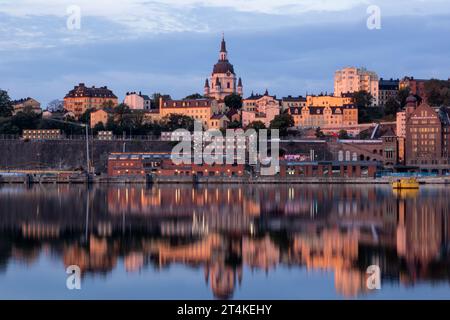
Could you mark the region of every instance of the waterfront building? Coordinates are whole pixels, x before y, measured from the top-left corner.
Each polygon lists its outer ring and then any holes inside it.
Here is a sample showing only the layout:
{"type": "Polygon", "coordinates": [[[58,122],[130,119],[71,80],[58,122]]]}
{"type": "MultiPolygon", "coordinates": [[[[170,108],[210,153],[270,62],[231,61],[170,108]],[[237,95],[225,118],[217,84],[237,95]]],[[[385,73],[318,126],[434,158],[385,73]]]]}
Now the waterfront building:
{"type": "Polygon", "coordinates": [[[405,165],[414,167],[421,171],[437,173],[449,173],[449,162],[450,158],[448,149],[450,137],[450,111],[446,108],[437,109],[430,106],[425,102],[418,105],[417,99],[412,95],[407,98],[406,110],[406,127],[405,150],[405,165]]]}
{"type": "Polygon", "coordinates": [[[190,164],[174,164],[169,153],[137,153],[113,153],[108,156],[108,175],[112,177],[141,176],[152,174],[160,176],[191,176],[195,175],[200,176],[218,176],[225,177],[244,176],[246,167],[242,164],[190,164]]]}
{"type": "Polygon", "coordinates": [[[348,177],[348,178],[357,177],[370,177],[374,178],[378,167],[377,163],[372,161],[320,161],[305,162],[287,161],[281,161],[280,166],[280,177],[339,177],[343,178],[348,177]]]}
{"type": "Polygon", "coordinates": [[[25,140],[57,140],[62,138],[61,131],[62,130],[56,129],[40,129],[38,130],[23,130],[22,137],[25,140]]]}
{"type": "Polygon", "coordinates": [[[399,87],[400,81],[399,79],[393,80],[395,79],[386,80],[382,78],[379,81],[379,105],[381,106],[385,106],[387,101],[391,98],[396,98],[397,95],[399,91],[399,87]]]}
{"type": "Polygon", "coordinates": [[[40,114],[42,113],[41,104],[36,100],[32,98],[28,97],[26,98],[12,101],[13,110],[13,114],[17,114],[19,112],[30,111],[35,113],[40,114]]]}
{"type": "Polygon", "coordinates": [[[362,90],[366,91],[372,95],[374,99],[372,104],[375,106],[379,105],[379,79],[377,74],[364,68],[349,67],[341,69],[335,72],[334,83],[334,95],[339,97],[347,93],[352,93],[357,92],[362,90]]]}
{"type": "Polygon", "coordinates": [[[243,100],[242,113],[241,112],[242,119],[242,123],[243,127],[246,127],[253,122],[260,121],[264,123],[266,127],[270,127],[270,122],[281,112],[280,101],[276,99],[276,96],[270,96],[267,89],[263,95],[257,94],[252,93],[249,97],[243,100]]]}
{"type": "Polygon", "coordinates": [[[79,84],[79,85],[74,87],[64,98],[64,106],[65,110],[74,114],[77,118],[81,116],[86,110],[93,109],[100,109],[104,107],[108,104],[111,106],[118,106],[118,99],[116,95],[110,90],[106,86],[98,88],[94,86],[90,87],[85,86],[84,82],[79,84]]]}
{"type": "Polygon", "coordinates": [[[152,107],[152,101],[148,95],[143,95],[140,91],[139,93],[133,92],[127,92],[124,100],[124,104],[126,104],[130,109],[135,110],[150,110],[152,107]]]}
{"type": "Polygon", "coordinates": [[[239,94],[241,97],[243,94],[243,87],[241,78],[238,79],[234,70],[234,66],[229,62],[228,57],[228,53],[226,47],[226,43],[224,37],[222,39],[218,62],[214,65],[212,73],[210,78],[205,80],[204,91],[204,96],[210,98],[221,101],[227,96],[231,94],[239,94]]]}

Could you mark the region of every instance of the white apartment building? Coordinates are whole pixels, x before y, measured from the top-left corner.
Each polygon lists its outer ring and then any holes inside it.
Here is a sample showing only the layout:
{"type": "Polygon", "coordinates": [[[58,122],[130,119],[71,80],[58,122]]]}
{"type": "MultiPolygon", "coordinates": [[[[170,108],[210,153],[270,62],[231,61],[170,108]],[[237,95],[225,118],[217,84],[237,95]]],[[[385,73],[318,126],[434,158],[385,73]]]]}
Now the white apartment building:
{"type": "Polygon", "coordinates": [[[124,101],[124,103],[130,107],[130,109],[137,110],[147,110],[151,109],[151,99],[146,95],[142,95],[140,91],[139,93],[133,92],[127,92],[124,101]]]}
{"type": "Polygon", "coordinates": [[[379,105],[379,78],[377,74],[364,68],[349,67],[342,69],[335,72],[334,85],[334,96],[341,96],[347,93],[351,93],[359,91],[364,90],[370,93],[374,98],[372,104],[376,106],[379,105]]]}

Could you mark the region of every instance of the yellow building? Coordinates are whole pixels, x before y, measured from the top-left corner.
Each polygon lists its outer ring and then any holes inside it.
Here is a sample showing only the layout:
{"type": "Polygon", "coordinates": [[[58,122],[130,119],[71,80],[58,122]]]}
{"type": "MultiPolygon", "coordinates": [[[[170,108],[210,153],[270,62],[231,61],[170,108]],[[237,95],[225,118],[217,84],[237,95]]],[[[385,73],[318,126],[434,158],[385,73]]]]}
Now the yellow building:
{"type": "Polygon", "coordinates": [[[75,117],[80,117],[86,110],[91,109],[98,109],[104,107],[105,104],[109,103],[113,106],[118,106],[118,99],[111,90],[106,87],[97,88],[93,86],[90,88],[86,87],[84,83],[80,83],[79,85],[74,87],[64,98],[64,108],[75,115],[75,117]]]}
{"type": "Polygon", "coordinates": [[[348,95],[340,96],[336,96],[321,95],[317,96],[307,96],[306,101],[306,106],[323,107],[341,107],[345,105],[349,105],[354,103],[354,99],[350,96],[348,95]]]}
{"type": "Polygon", "coordinates": [[[223,104],[219,104],[216,100],[210,99],[197,99],[175,100],[166,100],[161,97],[160,100],[160,117],[163,118],[172,114],[178,114],[188,116],[202,123],[205,129],[209,128],[211,118],[215,115],[222,114],[225,112],[223,104]]]}
{"type": "Polygon", "coordinates": [[[312,106],[300,108],[294,107],[289,108],[288,111],[292,116],[296,127],[318,127],[325,128],[323,127],[349,126],[358,124],[358,108],[354,105],[345,105],[340,107],[320,106],[318,107],[312,106]]]}

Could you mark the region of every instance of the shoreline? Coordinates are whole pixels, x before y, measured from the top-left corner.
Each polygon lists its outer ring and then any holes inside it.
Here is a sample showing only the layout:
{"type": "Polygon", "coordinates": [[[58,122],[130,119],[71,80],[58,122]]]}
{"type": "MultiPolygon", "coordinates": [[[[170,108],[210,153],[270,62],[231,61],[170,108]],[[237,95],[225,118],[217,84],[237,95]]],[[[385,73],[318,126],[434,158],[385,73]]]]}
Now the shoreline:
{"type": "MultiPolygon", "coordinates": [[[[67,177],[63,177],[40,175],[9,175],[5,176],[0,174],[0,185],[3,184],[150,184],[189,184],[193,185],[200,184],[231,184],[240,185],[263,184],[330,184],[340,184],[344,185],[355,184],[387,185],[399,178],[389,177],[374,178],[368,177],[361,178],[341,177],[249,177],[205,177],[179,176],[120,177],[98,176],[88,178],[87,176],[82,174],[75,176],[67,177]]],[[[441,177],[418,177],[419,184],[432,185],[450,185],[450,176],[443,176],[441,177]]]]}

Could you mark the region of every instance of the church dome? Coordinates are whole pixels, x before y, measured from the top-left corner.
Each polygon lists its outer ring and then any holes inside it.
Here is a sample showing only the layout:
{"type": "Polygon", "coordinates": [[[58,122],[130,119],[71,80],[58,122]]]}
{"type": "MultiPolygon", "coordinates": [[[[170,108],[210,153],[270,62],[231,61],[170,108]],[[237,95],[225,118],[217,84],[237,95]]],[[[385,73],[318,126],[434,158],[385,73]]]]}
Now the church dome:
{"type": "Polygon", "coordinates": [[[227,73],[228,71],[233,74],[235,74],[233,65],[227,60],[219,60],[214,66],[213,70],[213,74],[222,73],[227,73]]]}

